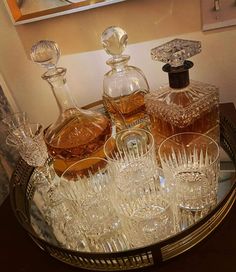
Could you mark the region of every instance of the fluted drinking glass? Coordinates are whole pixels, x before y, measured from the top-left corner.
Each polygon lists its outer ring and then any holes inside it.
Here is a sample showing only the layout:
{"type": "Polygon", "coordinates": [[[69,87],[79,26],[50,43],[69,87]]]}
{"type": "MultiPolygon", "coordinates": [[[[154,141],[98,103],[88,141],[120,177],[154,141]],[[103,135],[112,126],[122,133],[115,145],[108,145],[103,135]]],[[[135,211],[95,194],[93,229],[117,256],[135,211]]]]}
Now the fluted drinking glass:
{"type": "Polygon", "coordinates": [[[153,243],[164,239],[175,233],[175,225],[173,213],[167,194],[162,190],[159,173],[155,157],[154,140],[152,134],[146,130],[135,128],[123,130],[109,138],[105,144],[104,149],[114,178],[112,183],[113,187],[112,191],[114,204],[118,213],[129,223],[133,233],[132,239],[132,243],[137,247],[144,245],[153,243]]]}
{"type": "Polygon", "coordinates": [[[107,161],[101,158],[94,158],[90,157],[77,162],[68,168],[62,175],[60,181],[61,191],[65,200],[70,202],[70,209],[77,220],[80,233],[84,236],[90,251],[95,252],[107,252],[122,251],[131,247],[126,236],[124,226],[110,201],[110,174],[109,176],[107,161]]]}
{"type": "Polygon", "coordinates": [[[43,135],[43,129],[42,125],[38,124],[24,123],[26,124],[21,125],[15,129],[11,131],[11,133],[7,136],[6,141],[7,144],[15,147],[19,152],[21,156],[29,165],[37,167],[38,166],[43,166],[45,163],[48,157],[47,148],[44,142],[43,135]]]}
{"type": "Polygon", "coordinates": [[[173,202],[176,206],[179,217],[178,217],[180,228],[183,229],[196,222],[210,211],[216,204],[219,170],[219,146],[213,139],[205,135],[197,133],[186,132],[173,135],[162,142],[158,151],[162,167],[166,181],[165,182],[166,189],[172,193],[173,202]]]}

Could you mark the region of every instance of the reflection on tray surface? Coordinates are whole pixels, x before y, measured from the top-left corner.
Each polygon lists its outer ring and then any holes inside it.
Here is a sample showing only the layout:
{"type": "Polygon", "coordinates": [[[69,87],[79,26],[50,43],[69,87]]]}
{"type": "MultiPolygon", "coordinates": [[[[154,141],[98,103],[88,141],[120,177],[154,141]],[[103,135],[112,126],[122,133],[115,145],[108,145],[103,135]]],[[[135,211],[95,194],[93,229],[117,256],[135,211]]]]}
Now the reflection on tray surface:
{"type": "MultiPolygon", "coordinates": [[[[38,174],[36,169],[33,174],[29,183],[37,184],[30,208],[31,218],[31,223],[35,232],[39,237],[52,244],[65,248],[81,251],[91,251],[91,250],[86,243],[86,239],[81,235],[81,231],[78,219],[75,224],[75,220],[74,216],[61,196],[59,179],[56,175],[53,181],[54,186],[58,186],[56,195],[56,189],[49,190],[49,185],[47,181],[40,180],[40,183],[35,183],[38,174]],[[49,198],[51,202],[50,208],[48,205],[49,198]]],[[[225,153],[221,155],[222,159],[220,163],[220,170],[217,195],[217,203],[223,200],[234,184],[235,168],[233,163],[225,153]]],[[[189,227],[189,221],[184,220],[180,220],[181,224],[176,231],[176,233],[189,227]]],[[[165,178],[160,175],[160,183],[163,187],[165,183],[165,178]]],[[[142,246],[139,244],[129,244],[130,248],[142,246]]],[[[165,237],[158,240],[158,237],[152,241],[156,243],[165,238],[165,237]]],[[[143,240],[143,246],[147,245],[151,242],[149,239],[146,245],[143,240]]],[[[170,232],[170,235],[166,235],[166,238],[174,234],[170,232]]],[[[112,250],[108,248],[107,251],[112,250]]],[[[212,210],[210,208],[208,212],[212,210]]]]}

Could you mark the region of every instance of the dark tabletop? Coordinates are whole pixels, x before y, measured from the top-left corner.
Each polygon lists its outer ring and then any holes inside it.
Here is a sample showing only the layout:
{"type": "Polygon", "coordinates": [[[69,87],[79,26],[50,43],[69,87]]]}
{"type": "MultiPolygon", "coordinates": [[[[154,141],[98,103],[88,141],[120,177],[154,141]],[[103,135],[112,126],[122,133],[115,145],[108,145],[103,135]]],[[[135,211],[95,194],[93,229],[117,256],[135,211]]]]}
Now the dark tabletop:
{"type": "MultiPolygon", "coordinates": [[[[9,196],[0,207],[0,271],[5,272],[66,272],[85,271],[65,264],[49,256],[35,244],[18,222],[11,209],[9,196]]],[[[233,207],[222,223],[205,239],[195,247],[177,257],[174,258],[169,261],[162,264],[156,268],[148,269],[152,272],[156,271],[165,272],[202,272],[206,271],[213,272],[236,272],[236,202],[233,207]]],[[[235,109],[232,103],[221,105],[221,109],[227,115],[236,123],[236,114],[235,109]]]]}

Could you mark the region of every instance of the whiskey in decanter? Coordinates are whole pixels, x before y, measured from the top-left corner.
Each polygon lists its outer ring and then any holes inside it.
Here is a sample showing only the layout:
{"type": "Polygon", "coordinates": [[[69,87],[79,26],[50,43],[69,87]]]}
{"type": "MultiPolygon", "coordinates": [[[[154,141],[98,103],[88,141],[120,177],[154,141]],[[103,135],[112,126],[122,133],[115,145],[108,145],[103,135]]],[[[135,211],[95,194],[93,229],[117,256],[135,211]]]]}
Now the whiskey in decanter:
{"type": "Polygon", "coordinates": [[[60,50],[57,44],[52,41],[42,40],[32,46],[31,53],[31,59],[35,62],[48,69],[41,77],[48,82],[51,87],[59,109],[59,115],[56,121],[47,128],[45,132],[44,137],[50,156],[54,159],[53,165],[56,173],[60,176],[68,167],[77,161],[89,157],[104,157],[103,146],[106,140],[111,134],[111,120],[104,115],[98,112],[80,109],[76,104],[75,100],[71,94],[66,79],[66,69],[61,67],[56,67],[60,56],[60,50]]]}
{"type": "Polygon", "coordinates": [[[169,77],[169,86],[163,86],[158,90],[146,95],[145,100],[146,107],[151,121],[151,131],[155,138],[157,146],[166,138],[174,134],[184,132],[196,132],[208,135],[219,143],[219,96],[218,89],[212,85],[195,81],[189,80],[189,70],[193,65],[192,61],[185,60],[201,52],[201,43],[198,41],[194,41],[179,39],[175,39],[151,50],[151,55],[153,59],[166,63],[163,67],[163,71],[167,72],[169,77]]]}
{"type": "Polygon", "coordinates": [[[104,105],[118,131],[125,128],[135,127],[144,128],[149,125],[150,121],[145,108],[144,97],[149,91],[149,85],[142,71],[136,67],[128,65],[128,61],[130,60],[130,56],[122,54],[127,44],[128,36],[124,30],[116,26],[112,26],[104,30],[101,37],[101,41],[104,48],[107,53],[112,56],[106,63],[111,66],[111,70],[104,75],[103,86],[103,99],[104,105]]]}

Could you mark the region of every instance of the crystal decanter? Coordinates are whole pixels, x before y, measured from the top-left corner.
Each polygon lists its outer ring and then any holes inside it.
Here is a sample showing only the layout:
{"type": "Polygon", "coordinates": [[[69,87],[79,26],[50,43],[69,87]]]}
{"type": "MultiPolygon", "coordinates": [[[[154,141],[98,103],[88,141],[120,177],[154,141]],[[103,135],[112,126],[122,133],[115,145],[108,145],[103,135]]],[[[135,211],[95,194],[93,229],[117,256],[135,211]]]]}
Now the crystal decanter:
{"type": "Polygon", "coordinates": [[[128,61],[130,60],[130,56],[122,54],[127,44],[128,37],[126,32],[123,29],[113,26],[108,28],[102,33],[101,40],[103,47],[108,54],[112,56],[106,63],[111,66],[111,70],[104,75],[103,86],[103,99],[104,105],[117,129],[120,130],[125,128],[136,127],[144,128],[148,126],[150,122],[145,108],[144,97],[149,91],[148,83],[142,71],[136,67],[128,65],[128,61]]]}
{"type": "Polygon", "coordinates": [[[55,42],[51,41],[43,40],[32,46],[31,53],[31,59],[36,63],[47,69],[47,70],[41,77],[50,84],[60,112],[56,121],[45,130],[44,138],[50,155],[54,160],[53,164],[55,171],[59,176],[72,164],[81,159],[92,156],[93,157],[104,157],[103,146],[106,140],[111,134],[111,121],[104,115],[98,112],[88,110],[84,110],[77,107],[75,99],[71,95],[66,79],[66,69],[61,67],[56,67],[60,56],[60,50],[55,42]]]}
{"type": "Polygon", "coordinates": [[[201,43],[198,41],[194,41],[179,39],[175,39],[151,50],[151,55],[153,60],[157,60],[166,63],[163,67],[163,71],[167,72],[169,77],[169,86],[163,86],[158,90],[146,95],[145,100],[146,107],[151,121],[151,131],[155,138],[157,146],[166,138],[174,134],[184,132],[196,132],[208,135],[219,143],[219,96],[218,89],[212,85],[195,81],[189,80],[189,70],[193,65],[192,61],[185,60],[201,52],[201,43]]]}

